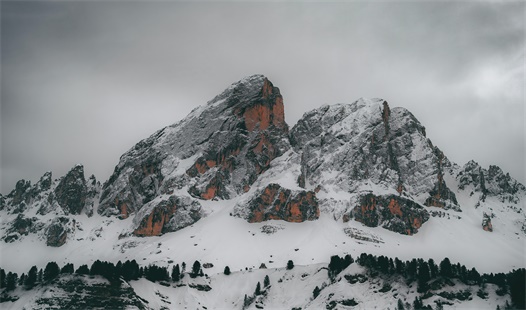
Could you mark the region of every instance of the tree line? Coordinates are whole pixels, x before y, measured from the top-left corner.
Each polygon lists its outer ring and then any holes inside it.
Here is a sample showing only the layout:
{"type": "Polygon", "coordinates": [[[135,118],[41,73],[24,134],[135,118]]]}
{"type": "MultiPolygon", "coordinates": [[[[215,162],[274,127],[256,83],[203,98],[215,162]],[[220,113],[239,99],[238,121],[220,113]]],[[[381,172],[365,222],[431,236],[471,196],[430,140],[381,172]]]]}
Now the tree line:
{"type": "Polygon", "coordinates": [[[200,262],[196,260],[192,266],[192,269],[186,274],[186,263],[174,265],[169,273],[168,267],[158,266],[154,264],[142,267],[134,260],[128,260],[123,263],[120,261],[116,264],[107,261],[95,260],[89,268],[87,264],[82,265],[75,269],[73,264],[69,263],[60,268],[56,262],[48,262],[44,269],[39,269],[35,266],[31,267],[27,273],[23,273],[19,276],[13,272],[7,272],[2,268],[0,268],[0,288],[7,292],[13,290],[19,286],[29,290],[39,284],[45,284],[52,281],[62,274],[75,274],[82,275],[101,276],[113,283],[120,283],[120,279],[127,281],[143,278],[153,282],[167,281],[176,282],[180,281],[187,274],[192,278],[200,277],[204,275],[200,262]]]}

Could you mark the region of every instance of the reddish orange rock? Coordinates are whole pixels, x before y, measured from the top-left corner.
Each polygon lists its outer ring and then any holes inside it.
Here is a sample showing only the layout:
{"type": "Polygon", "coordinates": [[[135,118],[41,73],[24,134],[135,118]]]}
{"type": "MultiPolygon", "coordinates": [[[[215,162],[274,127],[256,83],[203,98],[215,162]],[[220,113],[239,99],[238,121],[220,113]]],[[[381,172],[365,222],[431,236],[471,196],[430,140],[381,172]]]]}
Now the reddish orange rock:
{"type": "Polygon", "coordinates": [[[176,210],[176,206],[174,204],[173,206],[161,207],[155,207],[149,215],[142,220],[138,228],[135,229],[133,233],[137,236],[158,236],[162,234],[164,225],[169,221],[170,217],[174,214],[176,210]]]}
{"type": "Polygon", "coordinates": [[[361,203],[352,210],[350,215],[346,213],[343,217],[344,222],[349,221],[351,217],[369,227],[375,227],[381,225],[385,228],[402,234],[411,235],[417,232],[424,222],[429,219],[429,215],[422,206],[408,199],[393,195],[383,196],[377,196],[373,194],[367,194],[361,198],[361,203]]]}
{"type": "Polygon", "coordinates": [[[319,213],[318,202],[313,191],[293,191],[283,188],[277,184],[270,184],[251,200],[248,204],[249,212],[248,221],[252,223],[270,220],[283,220],[289,222],[303,222],[309,220],[314,220],[319,218],[319,213]]]}

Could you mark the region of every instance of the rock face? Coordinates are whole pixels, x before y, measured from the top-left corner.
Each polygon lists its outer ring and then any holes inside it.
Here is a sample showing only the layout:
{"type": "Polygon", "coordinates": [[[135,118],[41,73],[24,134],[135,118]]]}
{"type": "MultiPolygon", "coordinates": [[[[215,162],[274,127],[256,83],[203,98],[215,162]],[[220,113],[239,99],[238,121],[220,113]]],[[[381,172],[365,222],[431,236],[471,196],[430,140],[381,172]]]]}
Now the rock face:
{"type": "Polygon", "coordinates": [[[31,218],[26,217],[22,214],[18,214],[16,218],[11,222],[9,228],[5,232],[4,236],[1,238],[6,242],[12,242],[21,239],[22,236],[26,236],[31,233],[37,233],[44,225],[38,221],[38,218],[34,217],[29,217],[31,218]]]}
{"type": "Polygon", "coordinates": [[[288,127],[284,120],[283,99],[278,89],[264,76],[256,75],[244,79],[234,84],[212,100],[207,105],[196,109],[179,123],[165,128],[139,143],[123,155],[113,174],[104,186],[100,202],[99,213],[106,216],[118,214],[123,218],[137,212],[146,204],[162,194],[172,194],[177,191],[179,196],[189,195],[202,199],[225,199],[234,197],[247,191],[261,173],[268,169],[272,160],[290,148],[287,137],[288,127]],[[186,185],[189,190],[183,190],[186,185]]]}
{"type": "Polygon", "coordinates": [[[249,223],[261,222],[271,220],[283,220],[289,222],[296,222],[296,223],[315,220],[319,218],[319,214],[318,202],[314,192],[310,191],[294,191],[283,188],[277,184],[270,184],[262,190],[258,191],[248,202],[236,206],[235,215],[247,219],[249,223]]]}
{"type": "Polygon", "coordinates": [[[46,240],[47,245],[55,247],[62,246],[75,231],[75,220],[68,215],[77,215],[83,213],[91,217],[94,206],[100,195],[100,184],[93,175],[86,181],[84,177],[84,170],[82,165],[76,165],[66,175],[57,181],[53,181],[51,172],[46,172],[34,186],[28,181],[22,180],[18,182],[16,187],[3,201],[3,209],[6,213],[6,221],[0,227],[3,232],[5,242],[10,242],[22,239],[30,234],[37,234],[41,239],[46,240]]]}
{"type": "Polygon", "coordinates": [[[134,220],[135,227],[133,234],[137,236],[157,236],[164,233],[176,231],[194,223],[201,218],[201,207],[198,202],[188,198],[182,198],[174,196],[170,196],[167,200],[153,201],[145,205],[138,213],[134,220]]]}
{"type": "Polygon", "coordinates": [[[526,187],[510,177],[509,173],[505,174],[499,167],[492,165],[487,169],[482,168],[479,164],[474,161],[470,161],[462,167],[456,176],[459,185],[459,189],[463,190],[470,187],[472,191],[482,193],[481,200],[484,201],[489,196],[497,197],[502,201],[517,203],[522,193],[526,191],[526,187]]]}
{"type": "MultiPolygon", "coordinates": [[[[395,195],[381,196],[377,196],[373,194],[367,194],[362,197],[359,205],[354,208],[351,213],[351,217],[369,227],[374,227],[381,226],[389,230],[402,234],[411,235],[415,234],[418,230],[429,218],[429,214],[423,207],[412,201],[395,195]]],[[[344,221],[349,219],[344,217],[344,221]]]]}
{"type": "Polygon", "coordinates": [[[305,114],[291,130],[291,142],[295,150],[302,153],[302,167],[306,184],[313,186],[322,185],[326,187],[353,193],[371,183],[409,195],[419,195],[426,193],[445,206],[457,206],[453,194],[441,195],[447,191],[447,186],[441,176],[443,168],[451,165],[447,159],[425,136],[425,129],[410,112],[402,108],[390,109],[386,101],[379,99],[362,99],[350,104],[340,104],[322,107],[305,114]],[[334,175],[331,181],[324,180],[326,171],[333,171],[334,175]]]}
{"type": "Polygon", "coordinates": [[[492,232],[493,230],[492,224],[491,222],[491,218],[488,214],[484,213],[483,214],[482,227],[484,231],[492,232]]]}
{"type": "Polygon", "coordinates": [[[82,165],[77,165],[64,176],[55,189],[55,198],[57,202],[67,214],[80,214],[85,205],[87,193],[87,188],[84,176],[84,169],[82,165]]]}
{"type": "Polygon", "coordinates": [[[46,229],[45,235],[46,237],[46,245],[53,247],[59,247],[65,244],[67,240],[68,234],[68,225],[71,220],[66,217],[56,217],[46,229]]]}

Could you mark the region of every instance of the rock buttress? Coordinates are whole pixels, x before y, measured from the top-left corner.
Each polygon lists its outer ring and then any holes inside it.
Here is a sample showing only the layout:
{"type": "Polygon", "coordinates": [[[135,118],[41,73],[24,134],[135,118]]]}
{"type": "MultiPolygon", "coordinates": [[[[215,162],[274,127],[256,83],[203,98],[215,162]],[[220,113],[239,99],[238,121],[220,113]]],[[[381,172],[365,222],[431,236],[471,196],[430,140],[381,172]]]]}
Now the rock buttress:
{"type": "Polygon", "coordinates": [[[343,218],[347,220],[352,217],[357,221],[362,223],[367,226],[372,227],[382,226],[384,228],[401,234],[412,235],[418,232],[418,229],[429,219],[429,215],[423,207],[412,201],[395,195],[379,196],[372,194],[366,194],[360,200],[360,204],[354,207],[349,216],[343,218]]]}
{"type": "Polygon", "coordinates": [[[295,191],[283,188],[277,184],[270,184],[258,192],[245,204],[236,206],[235,215],[246,218],[248,222],[253,223],[271,220],[283,220],[289,222],[298,222],[310,221],[318,219],[320,212],[318,206],[318,201],[313,191],[295,191]]]}

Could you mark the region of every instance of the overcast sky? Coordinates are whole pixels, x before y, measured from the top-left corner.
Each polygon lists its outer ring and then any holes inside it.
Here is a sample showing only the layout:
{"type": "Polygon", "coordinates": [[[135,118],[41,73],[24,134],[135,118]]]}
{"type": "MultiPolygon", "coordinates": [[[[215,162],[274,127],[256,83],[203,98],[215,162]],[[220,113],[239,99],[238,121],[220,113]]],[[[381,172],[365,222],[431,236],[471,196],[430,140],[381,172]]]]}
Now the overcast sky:
{"type": "Polygon", "coordinates": [[[427,129],[427,135],[453,161],[462,165],[472,158],[485,167],[495,163],[523,183],[525,179],[525,93],[525,3],[460,2],[322,3],[275,2],[271,3],[227,2],[190,3],[162,2],[3,2],[1,6],[1,193],[7,194],[19,179],[37,181],[44,172],[52,171],[55,178],[63,175],[76,163],[83,163],[87,174],[95,174],[100,181],[106,181],[122,154],[140,140],[187,115],[195,106],[204,104],[229,85],[245,76],[258,73],[264,74],[281,89],[285,104],[286,120],[291,127],[306,112],[325,104],[352,102],[360,97],[378,97],[386,99],[392,107],[400,106],[409,109],[427,129]]]}

